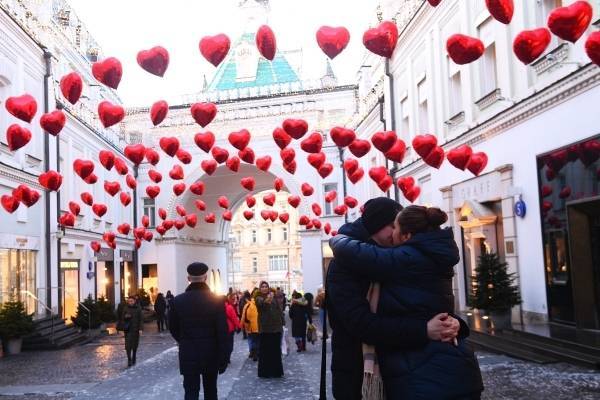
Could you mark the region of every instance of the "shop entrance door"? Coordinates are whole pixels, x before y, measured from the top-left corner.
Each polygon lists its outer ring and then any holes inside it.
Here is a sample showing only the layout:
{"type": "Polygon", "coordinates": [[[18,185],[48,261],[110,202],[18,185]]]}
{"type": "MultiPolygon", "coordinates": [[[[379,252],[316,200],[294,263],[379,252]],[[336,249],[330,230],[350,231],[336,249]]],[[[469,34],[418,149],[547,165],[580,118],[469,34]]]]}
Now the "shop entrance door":
{"type": "Polygon", "coordinates": [[[567,204],[570,252],[571,268],[571,277],[573,288],[573,297],[575,321],[578,328],[587,329],[600,329],[600,197],[591,200],[571,202],[567,204]]]}
{"type": "Polygon", "coordinates": [[[71,323],[71,317],[76,315],[79,301],[79,261],[61,261],[61,281],[63,286],[61,291],[62,301],[62,308],[63,318],[66,319],[67,323],[71,323]]]}

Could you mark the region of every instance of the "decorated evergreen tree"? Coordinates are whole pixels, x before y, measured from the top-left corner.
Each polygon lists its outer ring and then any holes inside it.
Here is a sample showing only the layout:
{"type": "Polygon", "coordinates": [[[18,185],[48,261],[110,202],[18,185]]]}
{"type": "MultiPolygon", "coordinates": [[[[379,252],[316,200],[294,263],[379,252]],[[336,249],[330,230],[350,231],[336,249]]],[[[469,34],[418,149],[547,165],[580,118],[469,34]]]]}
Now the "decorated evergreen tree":
{"type": "Polygon", "coordinates": [[[101,296],[98,300],[96,304],[100,320],[100,321],[105,323],[109,322],[113,322],[116,320],[116,316],[113,303],[108,302],[105,296],[101,296]]]}
{"type": "Polygon", "coordinates": [[[1,305],[0,310],[0,338],[5,339],[13,339],[20,338],[32,332],[34,327],[32,315],[27,314],[24,303],[23,302],[11,300],[1,305]]]}
{"type": "Polygon", "coordinates": [[[508,273],[507,267],[507,263],[500,260],[499,256],[495,253],[485,253],[480,256],[478,265],[475,270],[475,274],[472,278],[473,285],[470,300],[470,306],[477,309],[484,310],[488,313],[492,312],[507,311],[512,307],[521,303],[518,287],[514,283],[516,277],[516,273],[508,273]]]}
{"type": "Polygon", "coordinates": [[[91,317],[87,310],[83,308],[81,304],[78,304],[76,315],[71,317],[73,324],[83,329],[93,329],[98,328],[101,324],[100,315],[98,311],[97,303],[92,299],[91,294],[83,301],[83,305],[91,312],[91,317]]]}

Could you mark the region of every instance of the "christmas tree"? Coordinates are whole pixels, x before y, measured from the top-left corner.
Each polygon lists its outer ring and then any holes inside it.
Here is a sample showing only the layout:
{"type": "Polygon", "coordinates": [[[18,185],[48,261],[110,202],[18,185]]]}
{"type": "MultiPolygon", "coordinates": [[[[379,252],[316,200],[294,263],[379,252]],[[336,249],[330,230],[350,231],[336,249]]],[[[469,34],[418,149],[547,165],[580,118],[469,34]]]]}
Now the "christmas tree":
{"type": "Polygon", "coordinates": [[[495,253],[484,253],[479,258],[479,263],[475,270],[475,274],[472,278],[472,293],[470,297],[470,306],[487,312],[508,311],[512,307],[521,303],[518,287],[514,283],[516,277],[516,273],[508,273],[507,267],[507,263],[500,260],[499,256],[495,253]]]}
{"type": "Polygon", "coordinates": [[[83,302],[83,306],[80,304],[78,304],[76,315],[71,317],[73,324],[83,329],[93,329],[97,328],[101,325],[100,316],[99,311],[98,313],[96,302],[92,298],[90,294],[83,302]],[[90,313],[87,313],[89,309],[90,313]],[[82,307],[85,306],[86,308],[82,307]]]}

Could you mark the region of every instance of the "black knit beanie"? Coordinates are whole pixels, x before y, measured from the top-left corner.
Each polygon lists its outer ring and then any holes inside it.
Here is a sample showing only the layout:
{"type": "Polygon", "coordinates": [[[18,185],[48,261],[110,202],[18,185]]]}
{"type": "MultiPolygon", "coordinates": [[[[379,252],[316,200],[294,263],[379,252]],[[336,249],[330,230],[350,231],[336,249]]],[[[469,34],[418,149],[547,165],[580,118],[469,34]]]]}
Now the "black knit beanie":
{"type": "Polygon", "coordinates": [[[378,197],[367,201],[364,205],[364,210],[362,214],[362,218],[363,224],[370,235],[373,235],[394,221],[398,213],[402,210],[402,206],[396,201],[386,197],[378,197]]]}

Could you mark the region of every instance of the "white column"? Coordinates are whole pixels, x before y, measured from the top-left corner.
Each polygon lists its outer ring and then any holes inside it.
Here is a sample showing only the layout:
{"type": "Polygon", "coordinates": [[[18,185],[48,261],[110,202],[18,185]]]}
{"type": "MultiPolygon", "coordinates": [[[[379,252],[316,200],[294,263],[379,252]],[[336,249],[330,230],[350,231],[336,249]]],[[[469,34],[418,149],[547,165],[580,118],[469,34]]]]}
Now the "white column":
{"type": "Polygon", "coordinates": [[[323,283],[323,258],[322,251],[321,232],[317,230],[303,230],[298,232],[301,240],[301,261],[303,277],[303,286],[304,292],[309,292],[316,295],[318,289],[323,283]]]}

